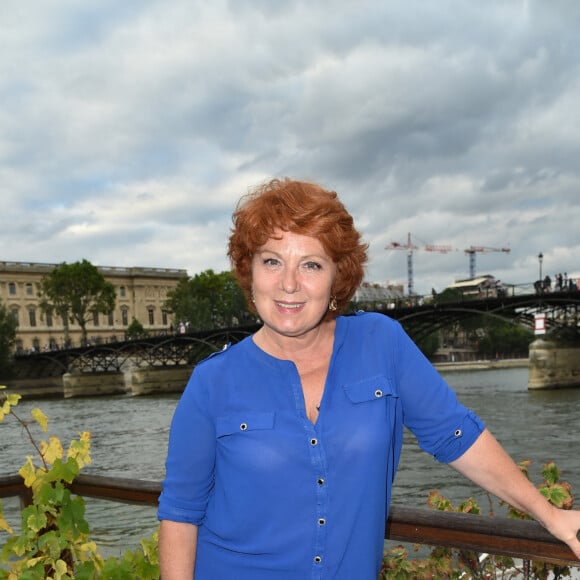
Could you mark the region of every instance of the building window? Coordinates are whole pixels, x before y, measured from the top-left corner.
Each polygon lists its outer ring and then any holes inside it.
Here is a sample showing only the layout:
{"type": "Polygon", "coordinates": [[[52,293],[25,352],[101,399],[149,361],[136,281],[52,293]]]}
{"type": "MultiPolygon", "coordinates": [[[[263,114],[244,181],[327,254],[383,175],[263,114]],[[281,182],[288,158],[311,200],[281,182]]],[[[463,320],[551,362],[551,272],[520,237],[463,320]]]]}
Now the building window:
{"type": "Polygon", "coordinates": [[[153,325],[155,324],[154,317],[154,310],[153,308],[149,308],[148,311],[149,325],[153,325]]]}
{"type": "Polygon", "coordinates": [[[98,327],[99,325],[99,315],[98,311],[94,310],[93,313],[93,326],[98,327]]]}
{"type": "Polygon", "coordinates": [[[39,352],[40,350],[40,342],[38,338],[33,338],[32,343],[32,351],[35,352],[39,352]]]}
{"type": "Polygon", "coordinates": [[[46,314],[46,325],[47,327],[51,327],[53,326],[53,322],[52,313],[48,312],[46,314]]]}
{"type": "Polygon", "coordinates": [[[11,311],[11,313],[17,325],[18,323],[19,325],[19,315],[18,310],[17,308],[13,308],[11,311]]]}
{"type": "Polygon", "coordinates": [[[127,326],[128,324],[128,309],[126,308],[122,308],[121,310],[122,324],[123,326],[127,326]]]}
{"type": "Polygon", "coordinates": [[[9,295],[16,295],[16,284],[13,282],[8,283],[9,295]]]}
{"type": "Polygon", "coordinates": [[[108,325],[110,326],[114,326],[114,314],[111,310],[108,315],[108,325]]]}
{"type": "Polygon", "coordinates": [[[33,307],[28,309],[29,317],[29,321],[30,327],[36,327],[37,324],[36,319],[36,311],[33,307]]]}
{"type": "Polygon", "coordinates": [[[167,326],[168,324],[168,315],[166,310],[162,310],[162,322],[163,326],[167,326]]]}
{"type": "Polygon", "coordinates": [[[26,286],[26,295],[28,296],[32,296],[33,294],[33,284],[31,283],[27,283],[26,286]]]}
{"type": "Polygon", "coordinates": [[[126,296],[126,290],[125,286],[120,286],[119,289],[119,296],[123,298],[126,296]]]}

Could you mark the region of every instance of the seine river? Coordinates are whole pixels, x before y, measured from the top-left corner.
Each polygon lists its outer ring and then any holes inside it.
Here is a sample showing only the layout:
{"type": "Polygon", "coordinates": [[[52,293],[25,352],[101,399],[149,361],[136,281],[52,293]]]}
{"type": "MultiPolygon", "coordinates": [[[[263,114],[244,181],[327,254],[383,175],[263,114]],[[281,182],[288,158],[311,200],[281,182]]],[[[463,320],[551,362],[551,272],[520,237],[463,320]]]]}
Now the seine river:
{"type": "MultiPolygon", "coordinates": [[[[464,403],[476,411],[516,461],[528,459],[533,461],[530,471],[533,480],[539,482],[541,466],[548,461],[556,461],[562,472],[562,478],[570,483],[574,492],[580,490],[580,455],[578,451],[580,416],[580,389],[555,391],[531,392],[527,390],[527,368],[500,369],[445,373],[445,377],[464,403]]],[[[109,397],[60,400],[22,401],[16,409],[21,417],[29,417],[30,408],[39,406],[49,418],[49,433],[59,436],[64,442],[86,430],[92,433],[92,465],[84,469],[86,473],[160,481],[163,477],[169,423],[179,396],[157,397],[109,397]]],[[[406,433],[403,454],[393,493],[393,503],[422,506],[431,490],[436,489],[456,503],[473,495],[485,512],[489,509],[488,497],[449,468],[438,464],[429,456],[419,450],[412,436],[406,433]]],[[[155,509],[87,499],[87,517],[103,555],[120,556],[129,547],[135,547],[140,537],[150,534],[157,526],[155,509]]],[[[23,433],[10,416],[0,426],[0,474],[15,474],[28,454],[33,454],[33,450],[23,433]]],[[[17,523],[18,504],[14,498],[3,500],[5,516],[13,525],[17,523]]],[[[495,501],[495,511],[502,512],[495,501]]]]}

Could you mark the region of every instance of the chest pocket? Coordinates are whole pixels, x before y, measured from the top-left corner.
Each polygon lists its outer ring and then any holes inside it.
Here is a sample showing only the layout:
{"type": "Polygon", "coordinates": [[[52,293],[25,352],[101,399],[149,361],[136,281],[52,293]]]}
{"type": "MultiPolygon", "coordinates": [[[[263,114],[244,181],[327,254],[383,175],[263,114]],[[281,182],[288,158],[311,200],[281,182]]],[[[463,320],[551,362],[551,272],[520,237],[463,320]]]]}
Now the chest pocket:
{"type": "Polygon", "coordinates": [[[231,415],[217,416],[216,433],[218,438],[239,434],[242,435],[256,431],[273,429],[275,420],[275,412],[241,412],[231,415]]]}
{"type": "Polygon", "coordinates": [[[382,400],[386,397],[391,397],[398,398],[390,380],[385,375],[378,375],[359,382],[347,384],[343,386],[347,397],[353,403],[358,404],[382,400]]]}

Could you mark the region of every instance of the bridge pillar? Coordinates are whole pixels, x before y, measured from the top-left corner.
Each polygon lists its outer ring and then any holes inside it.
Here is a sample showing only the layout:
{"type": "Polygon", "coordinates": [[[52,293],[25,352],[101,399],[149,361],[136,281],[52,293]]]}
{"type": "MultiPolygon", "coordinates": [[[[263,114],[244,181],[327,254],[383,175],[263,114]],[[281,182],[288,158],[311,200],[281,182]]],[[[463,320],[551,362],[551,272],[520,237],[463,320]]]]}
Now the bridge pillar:
{"type": "Polygon", "coordinates": [[[82,397],[125,394],[127,391],[125,379],[123,372],[96,372],[94,373],[65,373],[62,378],[64,398],[82,397]]]}
{"type": "Polygon", "coordinates": [[[528,390],[569,388],[580,387],[580,344],[540,338],[530,344],[529,351],[529,363],[528,390]]]}
{"type": "Polygon", "coordinates": [[[192,365],[174,365],[176,366],[158,367],[149,367],[140,369],[134,368],[131,373],[131,384],[130,391],[133,396],[156,394],[177,393],[182,393],[192,372],[192,365]]]}

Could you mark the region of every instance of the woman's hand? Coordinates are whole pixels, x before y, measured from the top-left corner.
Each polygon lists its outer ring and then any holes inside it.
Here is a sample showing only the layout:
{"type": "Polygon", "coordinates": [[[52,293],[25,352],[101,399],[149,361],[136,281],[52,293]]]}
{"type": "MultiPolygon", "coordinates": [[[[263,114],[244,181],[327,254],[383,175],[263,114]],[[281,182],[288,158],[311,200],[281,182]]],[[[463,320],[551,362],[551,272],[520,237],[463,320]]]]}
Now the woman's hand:
{"type": "Polygon", "coordinates": [[[580,541],[578,537],[580,530],[580,511],[576,510],[566,510],[554,508],[553,513],[544,524],[547,530],[553,535],[568,545],[580,561],[580,541]]]}

